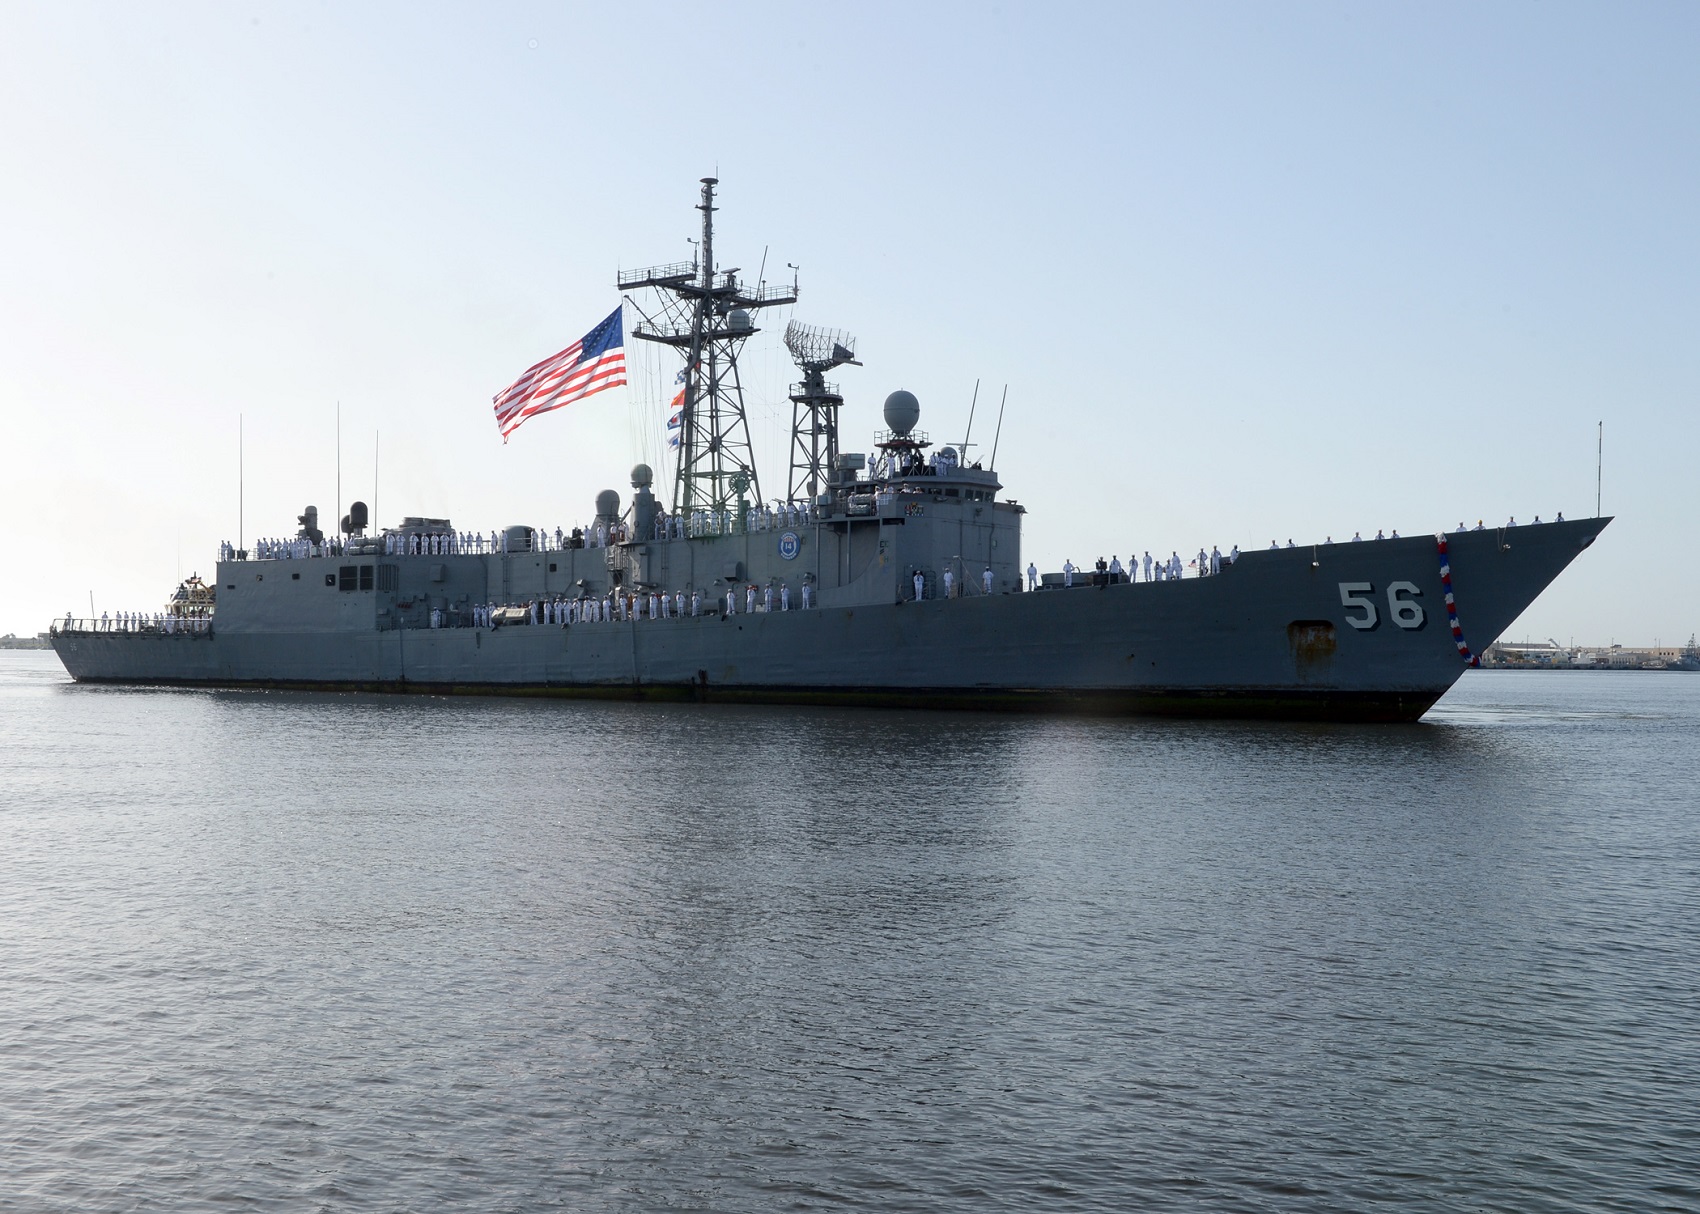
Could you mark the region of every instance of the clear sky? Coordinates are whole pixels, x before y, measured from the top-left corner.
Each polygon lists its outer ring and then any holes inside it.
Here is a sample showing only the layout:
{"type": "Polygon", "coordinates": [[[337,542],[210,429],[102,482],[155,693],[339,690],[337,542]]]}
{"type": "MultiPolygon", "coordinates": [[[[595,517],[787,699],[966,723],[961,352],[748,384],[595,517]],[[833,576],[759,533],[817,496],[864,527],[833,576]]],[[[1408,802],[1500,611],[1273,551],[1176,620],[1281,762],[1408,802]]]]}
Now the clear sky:
{"type": "MultiPolygon", "coordinates": [[[[372,498],[374,432],[380,432],[378,515],[448,515],[459,528],[574,524],[654,446],[665,365],[633,348],[637,384],[531,422],[503,447],[490,396],[613,310],[616,269],[690,258],[698,177],[721,177],[720,262],[777,280],[801,265],[799,319],[855,333],[865,367],[843,369],[846,449],[866,448],[887,391],[914,390],[934,438],[961,438],[976,378],[983,383],[973,441],[989,444],[1003,385],[1009,385],[997,470],[1029,513],[1024,548],[1045,569],[1112,555],[1323,539],[1593,512],[1596,423],[1605,421],[1604,509],[1619,519],[1510,631],[1579,642],[1672,643],[1700,628],[1696,387],[1700,370],[1700,7],[1672,4],[879,4],[827,5],[0,4],[0,501],[7,521],[0,632],[34,633],[67,610],[156,610],[182,574],[210,570],[218,541],[237,538],[237,417],[246,419],[246,536],[290,534],[304,505],[336,508],[336,407],[342,415],[342,502],[372,498]]],[[[767,496],[783,489],[790,369],[776,340],[791,310],[780,310],[747,352],[752,423],[767,496]]]]}

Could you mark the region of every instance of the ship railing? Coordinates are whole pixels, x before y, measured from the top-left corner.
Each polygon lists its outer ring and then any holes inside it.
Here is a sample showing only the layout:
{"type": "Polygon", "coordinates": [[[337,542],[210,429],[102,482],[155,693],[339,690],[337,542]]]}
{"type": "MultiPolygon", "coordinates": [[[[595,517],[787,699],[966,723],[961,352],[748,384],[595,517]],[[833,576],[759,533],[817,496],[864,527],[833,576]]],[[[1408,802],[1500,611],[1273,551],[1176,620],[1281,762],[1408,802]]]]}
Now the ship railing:
{"type": "Polygon", "coordinates": [[[617,289],[624,291],[653,286],[662,286],[685,282],[697,277],[699,272],[697,264],[693,262],[679,262],[670,264],[617,272],[617,289]]]}
{"type": "Polygon", "coordinates": [[[160,618],[134,618],[122,620],[109,616],[105,618],[64,617],[52,622],[48,630],[50,635],[57,635],[186,636],[210,636],[214,628],[212,617],[187,617],[167,616],[160,618]]]}
{"type": "Polygon", "coordinates": [[[691,339],[691,330],[689,326],[675,325],[645,320],[639,322],[634,331],[637,336],[650,340],[671,344],[687,344],[691,339]]]}
{"type": "Polygon", "coordinates": [[[275,561],[338,558],[362,554],[347,551],[353,544],[346,542],[331,542],[306,546],[306,550],[298,553],[292,550],[293,541],[285,541],[262,546],[257,543],[247,548],[239,549],[232,545],[223,548],[219,559],[229,561],[275,561]]]}
{"type": "Polygon", "coordinates": [[[752,506],[741,519],[738,511],[694,511],[683,519],[684,533],[687,538],[708,538],[782,531],[810,525],[817,521],[812,507],[805,503],[781,503],[775,506],[752,506]]]}
{"type": "Polygon", "coordinates": [[[786,285],[773,285],[761,284],[754,287],[733,284],[728,273],[726,285],[734,287],[739,302],[764,306],[794,302],[797,297],[794,287],[786,285]]]}
{"type": "Polygon", "coordinates": [[[832,399],[842,402],[842,395],[839,383],[823,382],[820,391],[815,391],[805,382],[792,383],[789,388],[789,398],[794,401],[821,400],[832,399]]]}

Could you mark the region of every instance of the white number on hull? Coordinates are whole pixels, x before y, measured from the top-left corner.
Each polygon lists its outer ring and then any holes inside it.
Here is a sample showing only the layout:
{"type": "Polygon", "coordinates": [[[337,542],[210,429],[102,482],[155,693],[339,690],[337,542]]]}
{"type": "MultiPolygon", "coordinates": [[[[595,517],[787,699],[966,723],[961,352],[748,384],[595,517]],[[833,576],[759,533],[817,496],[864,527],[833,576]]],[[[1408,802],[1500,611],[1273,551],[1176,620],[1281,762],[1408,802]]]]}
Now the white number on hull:
{"type": "Polygon", "coordinates": [[[1373,584],[1366,582],[1344,582],[1339,584],[1340,599],[1343,606],[1361,610],[1362,615],[1346,614],[1346,622],[1356,629],[1368,631],[1376,628],[1379,622],[1378,612],[1374,603],[1366,595],[1373,592],[1373,584]]]}
{"type": "Polygon", "coordinates": [[[1425,622],[1425,614],[1421,605],[1404,596],[1420,596],[1422,592],[1419,587],[1408,581],[1399,581],[1388,585],[1387,598],[1390,615],[1396,625],[1405,630],[1414,630],[1422,628],[1425,622]]]}
{"type": "MultiPolygon", "coordinates": [[[[1375,630],[1381,621],[1377,607],[1369,596],[1374,592],[1373,584],[1366,582],[1339,582],[1340,602],[1349,610],[1345,616],[1346,622],[1356,629],[1363,631],[1375,630]]],[[[1413,599],[1422,594],[1421,588],[1408,581],[1397,581],[1388,586],[1386,596],[1389,616],[1398,627],[1405,630],[1420,630],[1426,622],[1424,608],[1413,599]]]]}

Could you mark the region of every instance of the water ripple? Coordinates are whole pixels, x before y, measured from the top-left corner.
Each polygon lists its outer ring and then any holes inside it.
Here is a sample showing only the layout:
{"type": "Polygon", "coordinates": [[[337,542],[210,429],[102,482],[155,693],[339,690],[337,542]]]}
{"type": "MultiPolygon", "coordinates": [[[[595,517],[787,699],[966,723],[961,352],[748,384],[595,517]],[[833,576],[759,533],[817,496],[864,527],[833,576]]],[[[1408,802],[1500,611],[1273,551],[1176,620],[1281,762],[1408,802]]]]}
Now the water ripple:
{"type": "Polygon", "coordinates": [[[1643,1210],[1700,1208],[1700,1144],[1691,1091],[1700,1075],[1700,862],[1700,678],[1472,674],[1418,727],[1368,728],[85,688],[67,684],[49,655],[0,654],[0,1014],[0,1210],[796,1210],[833,1209],[1643,1210]]]}

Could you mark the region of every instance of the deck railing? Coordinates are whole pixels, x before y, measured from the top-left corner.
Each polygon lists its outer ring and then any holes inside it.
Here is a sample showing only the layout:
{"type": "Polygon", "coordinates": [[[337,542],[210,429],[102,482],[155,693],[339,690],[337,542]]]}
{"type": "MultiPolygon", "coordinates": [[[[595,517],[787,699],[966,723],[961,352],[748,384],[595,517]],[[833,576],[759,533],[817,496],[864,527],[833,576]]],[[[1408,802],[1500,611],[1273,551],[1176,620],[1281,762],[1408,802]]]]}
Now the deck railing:
{"type": "Polygon", "coordinates": [[[50,635],[191,636],[210,636],[213,630],[212,617],[179,617],[147,618],[135,617],[123,620],[110,616],[103,618],[84,618],[65,616],[52,622],[48,630],[50,635]]]}

